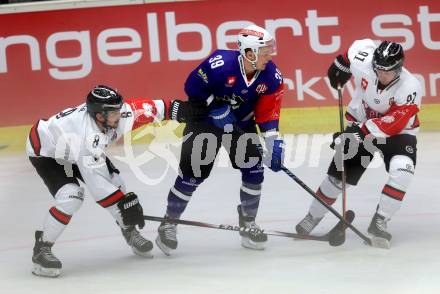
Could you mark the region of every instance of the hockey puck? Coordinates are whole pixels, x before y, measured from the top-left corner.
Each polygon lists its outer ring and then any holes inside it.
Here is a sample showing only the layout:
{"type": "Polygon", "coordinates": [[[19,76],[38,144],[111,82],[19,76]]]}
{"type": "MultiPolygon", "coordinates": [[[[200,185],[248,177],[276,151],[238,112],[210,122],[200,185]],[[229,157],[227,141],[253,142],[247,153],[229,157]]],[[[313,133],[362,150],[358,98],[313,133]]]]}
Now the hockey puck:
{"type": "MultiPolygon", "coordinates": [[[[345,243],[345,234],[346,226],[342,221],[338,226],[330,236],[329,241],[330,246],[339,246],[345,243]]],[[[348,210],[345,215],[345,220],[349,223],[350,223],[354,220],[354,216],[355,216],[354,212],[350,210],[348,210]]]]}
{"type": "Polygon", "coordinates": [[[340,230],[336,232],[330,237],[329,242],[330,246],[334,246],[334,247],[342,245],[345,241],[345,230],[340,230]]]}

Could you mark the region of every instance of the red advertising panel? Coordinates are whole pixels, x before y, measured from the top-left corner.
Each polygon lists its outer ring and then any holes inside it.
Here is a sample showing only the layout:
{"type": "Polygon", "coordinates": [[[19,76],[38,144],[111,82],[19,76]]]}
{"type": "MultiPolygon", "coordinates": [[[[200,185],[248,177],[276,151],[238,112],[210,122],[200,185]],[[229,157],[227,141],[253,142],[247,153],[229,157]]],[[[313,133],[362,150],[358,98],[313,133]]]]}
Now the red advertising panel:
{"type": "MultiPolygon", "coordinates": [[[[0,87],[1,91],[0,126],[27,124],[67,107],[82,103],[88,90],[94,85],[102,83],[118,88],[126,97],[150,97],[167,98],[184,97],[183,84],[188,73],[215,48],[236,48],[236,34],[240,28],[252,23],[265,27],[277,38],[277,53],[273,59],[283,73],[288,90],[283,107],[329,106],[337,104],[336,93],[330,89],[326,76],[327,68],[337,54],[344,52],[354,40],[365,38],[376,40],[387,39],[400,42],[406,51],[406,67],[423,81],[425,94],[424,103],[439,103],[438,93],[440,85],[440,1],[390,1],[372,0],[367,2],[345,1],[287,1],[278,0],[232,1],[219,1],[201,1],[89,8],[9,14],[0,15],[0,87]]],[[[346,88],[346,99],[354,89],[349,83],[346,88]]]]}

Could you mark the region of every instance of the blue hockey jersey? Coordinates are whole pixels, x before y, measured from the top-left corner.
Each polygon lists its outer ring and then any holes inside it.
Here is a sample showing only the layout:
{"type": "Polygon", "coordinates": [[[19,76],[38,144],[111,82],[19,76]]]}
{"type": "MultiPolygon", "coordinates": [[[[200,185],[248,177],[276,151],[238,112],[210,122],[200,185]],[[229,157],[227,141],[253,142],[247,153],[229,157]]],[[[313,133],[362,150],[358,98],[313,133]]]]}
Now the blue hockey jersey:
{"type": "Polygon", "coordinates": [[[257,71],[251,79],[247,78],[244,68],[243,60],[238,51],[228,50],[216,50],[193,71],[189,75],[185,84],[185,91],[190,100],[195,100],[204,101],[214,109],[226,104],[230,104],[237,121],[238,126],[244,128],[252,124],[258,123],[260,130],[263,132],[270,130],[274,130],[278,131],[280,110],[282,98],[284,93],[283,80],[281,73],[273,62],[269,61],[266,66],[265,70],[257,71]]]}

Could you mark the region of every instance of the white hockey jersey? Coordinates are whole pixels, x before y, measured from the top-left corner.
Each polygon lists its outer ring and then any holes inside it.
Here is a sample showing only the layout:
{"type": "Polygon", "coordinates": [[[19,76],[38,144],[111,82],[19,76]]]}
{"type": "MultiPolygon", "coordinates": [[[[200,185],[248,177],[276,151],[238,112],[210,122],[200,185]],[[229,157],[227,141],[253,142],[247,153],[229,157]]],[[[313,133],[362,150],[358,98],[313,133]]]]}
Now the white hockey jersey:
{"type": "Polygon", "coordinates": [[[48,157],[56,159],[60,163],[66,162],[77,165],[87,187],[96,199],[102,199],[116,192],[119,188],[112,184],[106,162],[105,150],[111,143],[115,142],[124,134],[142,125],[165,119],[166,107],[164,100],[135,99],[126,101],[120,110],[121,116],[118,127],[114,129],[110,129],[105,133],[100,130],[94,120],[89,114],[85,103],[73,108],[66,109],[46,120],[40,120],[33,126],[27,139],[26,148],[28,156],[35,157],[48,157]]]}
{"type": "Polygon", "coordinates": [[[408,71],[403,67],[399,77],[382,90],[378,90],[378,79],[372,67],[372,60],[374,51],[377,47],[371,39],[356,40],[348,50],[347,55],[350,65],[350,69],[354,78],[355,90],[353,97],[348,106],[346,117],[349,120],[361,122],[366,129],[373,135],[377,137],[387,137],[399,134],[407,134],[416,135],[419,129],[419,121],[417,115],[420,108],[422,98],[421,83],[408,71]]]}

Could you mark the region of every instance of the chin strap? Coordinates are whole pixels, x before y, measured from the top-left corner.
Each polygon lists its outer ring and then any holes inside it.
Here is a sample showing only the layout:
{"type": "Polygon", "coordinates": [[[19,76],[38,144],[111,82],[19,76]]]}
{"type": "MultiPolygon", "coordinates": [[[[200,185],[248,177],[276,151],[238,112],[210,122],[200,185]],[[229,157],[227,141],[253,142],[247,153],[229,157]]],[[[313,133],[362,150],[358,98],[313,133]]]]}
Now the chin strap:
{"type": "Polygon", "coordinates": [[[256,59],[253,61],[249,59],[244,55],[241,55],[242,57],[243,58],[250,63],[253,69],[256,70],[257,70],[257,66],[256,66],[258,59],[258,55],[256,54],[255,53],[256,59]]]}

